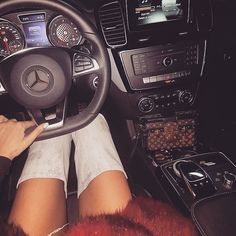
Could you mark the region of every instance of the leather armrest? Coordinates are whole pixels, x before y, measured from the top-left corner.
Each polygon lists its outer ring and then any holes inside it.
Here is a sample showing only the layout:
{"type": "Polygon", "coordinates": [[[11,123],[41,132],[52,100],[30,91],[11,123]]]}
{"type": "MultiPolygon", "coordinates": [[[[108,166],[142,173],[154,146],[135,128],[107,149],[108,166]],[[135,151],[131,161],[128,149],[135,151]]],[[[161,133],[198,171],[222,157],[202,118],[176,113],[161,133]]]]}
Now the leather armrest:
{"type": "Polygon", "coordinates": [[[236,192],[232,192],[230,193],[226,193],[206,198],[199,201],[195,203],[192,207],[191,212],[193,220],[198,228],[202,235],[207,236],[236,236],[236,192]]]}

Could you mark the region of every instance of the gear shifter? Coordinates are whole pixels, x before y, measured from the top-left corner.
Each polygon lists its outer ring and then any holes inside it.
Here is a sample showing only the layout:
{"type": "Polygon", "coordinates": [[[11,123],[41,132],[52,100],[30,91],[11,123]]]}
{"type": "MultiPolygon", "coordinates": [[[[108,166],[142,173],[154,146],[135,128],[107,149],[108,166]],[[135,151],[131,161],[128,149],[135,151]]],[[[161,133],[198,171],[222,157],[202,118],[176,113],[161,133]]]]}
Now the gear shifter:
{"type": "Polygon", "coordinates": [[[192,161],[182,160],[180,161],[176,161],[174,164],[173,168],[175,173],[178,177],[182,179],[185,185],[193,197],[196,198],[204,197],[208,196],[212,194],[216,191],[216,189],[213,183],[213,182],[209,176],[202,167],[192,161]]]}

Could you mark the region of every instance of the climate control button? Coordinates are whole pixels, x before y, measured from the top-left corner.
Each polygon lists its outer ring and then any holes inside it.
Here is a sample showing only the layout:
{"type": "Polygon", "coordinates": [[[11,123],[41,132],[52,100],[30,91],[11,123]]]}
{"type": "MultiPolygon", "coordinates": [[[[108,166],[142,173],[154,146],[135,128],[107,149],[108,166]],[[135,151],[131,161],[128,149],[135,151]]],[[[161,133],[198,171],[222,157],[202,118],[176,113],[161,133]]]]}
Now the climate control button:
{"type": "Polygon", "coordinates": [[[153,99],[149,97],[144,97],[140,99],[138,103],[138,107],[140,111],[146,113],[150,112],[154,109],[155,105],[154,99],[153,99]]]}
{"type": "Polygon", "coordinates": [[[191,91],[187,90],[183,90],[185,91],[180,91],[179,94],[179,102],[182,104],[187,104],[185,105],[190,104],[193,102],[194,97],[191,91]]]}

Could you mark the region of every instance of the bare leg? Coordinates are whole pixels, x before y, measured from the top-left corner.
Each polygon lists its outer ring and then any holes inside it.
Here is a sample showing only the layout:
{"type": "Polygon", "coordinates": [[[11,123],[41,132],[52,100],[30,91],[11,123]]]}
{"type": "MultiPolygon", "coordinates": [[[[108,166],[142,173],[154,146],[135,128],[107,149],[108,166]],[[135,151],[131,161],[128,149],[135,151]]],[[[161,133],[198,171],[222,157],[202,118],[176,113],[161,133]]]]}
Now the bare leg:
{"type": "Polygon", "coordinates": [[[35,236],[45,236],[54,230],[62,226],[66,223],[66,208],[65,199],[64,184],[61,180],[55,179],[31,179],[33,180],[28,180],[20,184],[12,209],[9,219],[9,222],[20,225],[27,234],[35,236]]]}
{"type": "Polygon", "coordinates": [[[131,194],[128,185],[123,167],[120,161],[120,159],[113,142],[107,122],[102,115],[98,115],[94,121],[84,128],[72,134],[73,140],[75,144],[75,163],[78,182],[79,216],[83,217],[87,215],[96,215],[102,213],[114,213],[115,211],[123,209],[131,198],[131,194]]]}
{"type": "Polygon", "coordinates": [[[71,135],[67,135],[47,140],[36,142],[30,147],[29,154],[19,181],[19,185],[15,199],[9,219],[9,222],[20,225],[27,234],[34,236],[45,236],[58,228],[62,227],[66,222],[66,207],[65,200],[67,177],[68,177],[69,161],[71,142],[72,138],[71,135]]]}
{"type": "Polygon", "coordinates": [[[85,216],[92,215],[97,215],[103,213],[115,213],[115,212],[123,209],[131,198],[131,194],[127,183],[126,178],[122,172],[118,171],[108,171],[101,174],[91,181],[87,188],[83,191],[79,198],[79,212],[80,218],[85,216]]]}

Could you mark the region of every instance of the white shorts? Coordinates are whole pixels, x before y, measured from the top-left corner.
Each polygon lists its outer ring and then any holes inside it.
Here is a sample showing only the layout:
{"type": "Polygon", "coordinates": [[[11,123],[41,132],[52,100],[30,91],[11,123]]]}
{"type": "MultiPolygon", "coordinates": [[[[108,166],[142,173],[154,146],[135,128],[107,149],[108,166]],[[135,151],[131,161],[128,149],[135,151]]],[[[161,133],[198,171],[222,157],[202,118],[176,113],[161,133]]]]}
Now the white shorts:
{"type": "Polygon", "coordinates": [[[24,181],[34,178],[55,178],[63,181],[64,183],[65,194],[67,195],[67,185],[69,166],[69,160],[71,148],[71,142],[73,139],[75,146],[75,165],[78,183],[78,197],[87,187],[90,182],[97,176],[106,171],[115,170],[121,171],[127,177],[112,139],[108,125],[104,117],[100,113],[94,121],[84,128],[72,133],[54,138],[33,143],[29,149],[29,154],[17,186],[24,181]]]}

